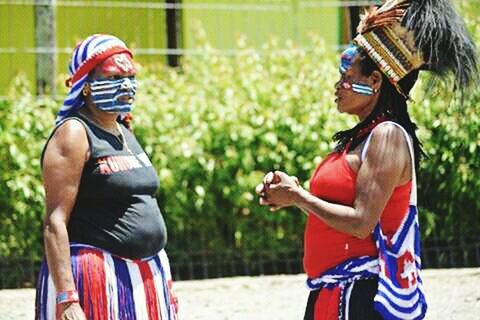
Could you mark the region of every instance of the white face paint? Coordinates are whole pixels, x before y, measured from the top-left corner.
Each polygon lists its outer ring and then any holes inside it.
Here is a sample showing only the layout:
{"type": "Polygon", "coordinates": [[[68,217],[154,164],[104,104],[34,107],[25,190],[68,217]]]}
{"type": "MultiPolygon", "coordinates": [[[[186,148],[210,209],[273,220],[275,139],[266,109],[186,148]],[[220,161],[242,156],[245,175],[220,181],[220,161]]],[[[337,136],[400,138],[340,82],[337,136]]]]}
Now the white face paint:
{"type": "Polygon", "coordinates": [[[96,107],[105,112],[130,112],[133,108],[133,103],[135,99],[136,89],[136,81],[134,76],[129,77],[124,77],[117,79],[98,79],[88,82],[90,86],[92,100],[96,107]]]}

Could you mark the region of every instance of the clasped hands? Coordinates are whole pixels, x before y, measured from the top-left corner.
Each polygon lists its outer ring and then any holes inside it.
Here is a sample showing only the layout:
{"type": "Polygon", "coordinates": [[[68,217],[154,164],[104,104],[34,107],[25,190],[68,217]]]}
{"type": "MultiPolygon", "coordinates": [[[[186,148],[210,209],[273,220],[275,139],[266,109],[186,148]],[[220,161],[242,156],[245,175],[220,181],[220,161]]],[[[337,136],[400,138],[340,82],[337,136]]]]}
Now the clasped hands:
{"type": "Polygon", "coordinates": [[[282,171],[274,171],[266,174],[263,179],[263,182],[257,185],[256,190],[257,195],[260,197],[259,201],[260,205],[270,206],[270,211],[274,211],[286,207],[296,205],[299,198],[299,194],[302,189],[299,182],[298,178],[294,176],[290,176],[282,171]]]}

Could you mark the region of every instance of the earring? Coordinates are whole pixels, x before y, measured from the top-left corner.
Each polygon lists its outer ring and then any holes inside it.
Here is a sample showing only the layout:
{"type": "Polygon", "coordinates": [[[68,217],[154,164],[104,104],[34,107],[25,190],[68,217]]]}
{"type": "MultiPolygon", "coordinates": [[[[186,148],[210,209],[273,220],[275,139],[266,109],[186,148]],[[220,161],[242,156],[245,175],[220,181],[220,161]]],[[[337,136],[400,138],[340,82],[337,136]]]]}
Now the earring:
{"type": "Polygon", "coordinates": [[[85,86],[82,91],[83,96],[87,96],[89,92],[88,89],[88,88],[89,87],[85,86]]]}

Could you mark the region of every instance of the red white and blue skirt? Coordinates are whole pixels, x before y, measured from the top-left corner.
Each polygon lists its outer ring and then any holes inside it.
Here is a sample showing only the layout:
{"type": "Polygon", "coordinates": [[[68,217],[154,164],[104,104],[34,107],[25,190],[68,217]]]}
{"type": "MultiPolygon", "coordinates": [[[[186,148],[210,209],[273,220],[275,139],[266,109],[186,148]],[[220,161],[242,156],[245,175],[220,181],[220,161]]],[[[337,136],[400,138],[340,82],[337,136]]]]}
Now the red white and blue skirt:
{"type": "Polygon", "coordinates": [[[317,278],[307,279],[307,286],[311,291],[321,290],[315,303],[313,315],[313,320],[349,320],[349,309],[350,297],[356,281],[374,279],[378,283],[376,293],[373,298],[372,305],[382,319],[395,320],[423,320],[426,314],[427,306],[421,276],[420,241],[417,209],[415,205],[410,205],[409,211],[403,220],[399,229],[390,240],[385,237],[379,224],[375,227],[374,236],[379,254],[378,258],[366,256],[354,258],[346,261],[329,270],[317,278]]]}
{"type": "MultiPolygon", "coordinates": [[[[89,245],[72,243],[70,245],[73,276],[77,291],[79,292],[80,304],[87,318],[91,320],[171,320],[177,319],[177,308],[176,299],[171,292],[172,280],[168,257],[163,249],[156,256],[135,260],[127,259],[112,254],[104,250],[89,245]]],[[[36,320],[50,320],[55,319],[56,311],[56,290],[45,260],[41,265],[36,294],[36,320]]]]}

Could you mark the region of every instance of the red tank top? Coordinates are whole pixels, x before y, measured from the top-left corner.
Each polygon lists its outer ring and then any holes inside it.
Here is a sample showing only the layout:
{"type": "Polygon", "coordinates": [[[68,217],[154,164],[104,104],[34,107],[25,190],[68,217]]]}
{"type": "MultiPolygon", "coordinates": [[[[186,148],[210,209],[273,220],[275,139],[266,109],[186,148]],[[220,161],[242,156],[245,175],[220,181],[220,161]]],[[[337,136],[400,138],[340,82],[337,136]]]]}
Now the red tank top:
{"type": "MultiPolygon", "coordinates": [[[[317,277],[329,269],[350,258],[362,256],[377,256],[377,250],[372,235],[363,240],[336,230],[330,227],[319,218],[310,212],[307,221],[304,236],[304,257],[303,261],[305,271],[309,277],[317,277]]],[[[332,153],[317,167],[310,180],[310,192],[317,197],[330,202],[349,206],[353,206],[355,198],[355,186],[357,173],[352,170],[346,159],[347,151],[340,153],[332,153]]],[[[412,183],[410,182],[396,188],[381,215],[380,219],[382,230],[387,237],[391,237],[398,228],[408,209],[412,183]]]]}

